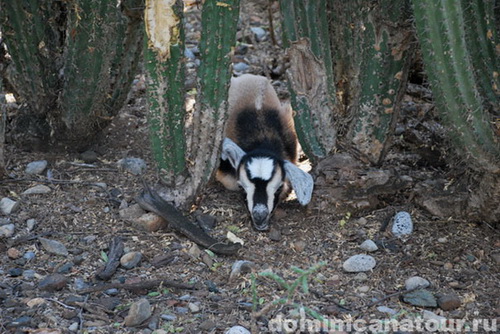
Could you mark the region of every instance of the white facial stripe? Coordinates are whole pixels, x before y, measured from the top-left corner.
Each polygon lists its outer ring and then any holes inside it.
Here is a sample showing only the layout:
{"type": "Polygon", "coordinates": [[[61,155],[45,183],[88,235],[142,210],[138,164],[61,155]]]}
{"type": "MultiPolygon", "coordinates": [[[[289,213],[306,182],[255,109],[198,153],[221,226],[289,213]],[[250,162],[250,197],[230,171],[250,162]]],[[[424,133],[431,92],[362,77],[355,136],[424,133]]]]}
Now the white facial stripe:
{"type": "Polygon", "coordinates": [[[255,185],[250,181],[244,168],[244,166],[240,166],[238,183],[243,187],[246,193],[247,199],[247,204],[250,211],[252,210],[253,206],[253,198],[255,191],[255,185]]]}
{"type": "Polygon", "coordinates": [[[273,172],[274,166],[274,161],[269,158],[259,157],[257,158],[252,158],[247,165],[251,178],[259,178],[265,181],[270,180],[273,172]]]}
{"type": "Polygon", "coordinates": [[[283,184],[281,167],[280,169],[278,166],[275,173],[272,178],[267,185],[266,189],[267,197],[267,206],[269,210],[269,212],[272,212],[274,208],[274,201],[275,195],[278,190],[279,187],[283,184]]]}

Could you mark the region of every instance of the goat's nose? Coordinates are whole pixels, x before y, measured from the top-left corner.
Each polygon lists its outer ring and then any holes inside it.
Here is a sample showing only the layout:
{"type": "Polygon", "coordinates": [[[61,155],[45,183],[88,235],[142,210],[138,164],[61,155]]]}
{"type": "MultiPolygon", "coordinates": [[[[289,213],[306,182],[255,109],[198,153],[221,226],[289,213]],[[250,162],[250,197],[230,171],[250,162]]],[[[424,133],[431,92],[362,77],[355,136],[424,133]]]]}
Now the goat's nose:
{"type": "Polygon", "coordinates": [[[252,213],[252,220],[256,229],[262,231],[267,230],[269,227],[268,223],[269,219],[269,211],[265,205],[261,204],[258,204],[253,208],[252,213]]]}

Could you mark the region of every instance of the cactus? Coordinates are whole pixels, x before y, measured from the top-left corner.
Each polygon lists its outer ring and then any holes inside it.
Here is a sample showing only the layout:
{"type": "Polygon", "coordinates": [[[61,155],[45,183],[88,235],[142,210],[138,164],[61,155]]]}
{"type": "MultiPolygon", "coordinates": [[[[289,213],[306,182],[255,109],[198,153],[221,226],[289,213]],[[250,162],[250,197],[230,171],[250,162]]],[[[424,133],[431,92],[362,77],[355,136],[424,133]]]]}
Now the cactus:
{"type": "Polygon", "coordinates": [[[184,50],[184,37],[181,19],[181,2],[173,0],[158,2],[147,1],[146,12],[152,13],[146,21],[149,40],[146,53],[149,88],[148,93],[150,104],[150,122],[153,151],[160,168],[162,180],[168,187],[166,197],[178,205],[189,203],[199,190],[210,178],[218,162],[219,156],[219,147],[222,141],[226,110],[227,92],[231,74],[230,69],[230,52],[235,43],[237,22],[239,13],[239,0],[214,1],[210,0],[204,3],[202,13],[202,35],[200,44],[201,64],[198,73],[198,92],[195,109],[191,115],[189,127],[184,124],[188,115],[184,108],[184,69],[182,57],[184,50]],[[171,37],[161,40],[152,32],[156,24],[170,22],[170,27],[156,27],[160,31],[171,31],[171,37]],[[163,14],[170,16],[161,20],[154,16],[163,14]],[[161,3],[166,6],[153,8],[152,3],[157,6],[161,3]]]}
{"type": "MultiPolygon", "coordinates": [[[[415,21],[427,75],[431,84],[438,113],[449,130],[449,137],[462,158],[469,162],[475,169],[496,173],[500,172],[500,142],[495,127],[495,111],[488,112],[484,101],[489,100],[497,105],[499,93],[494,91],[495,82],[494,65],[498,60],[498,56],[491,52],[487,26],[487,19],[492,17],[491,11],[481,18],[479,8],[485,9],[478,2],[476,7],[470,4],[476,1],[469,1],[465,4],[449,0],[436,1],[435,0],[414,1],[415,21]],[[471,20],[465,20],[473,13],[475,14],[471,20]],[[472,20],[483,21],[472,24],[472,20]],[[490,79],[484,81],[483,76],[490,79]]],[[[496,118],[498,123],[498,108],[496,118]]]]}
{"type": "Polygon", "coordinates": [[[121,1],[121,7],[116,7],[116,1],[79,0],[70,2],[25,0],[15,1],[1,0],[0,24],[13,64],[9,69],[9,84],[15,88],[17,93],[28,105],[31,114],[25,117],[39,120],[48,133],[39,133],[46,138],[50,135],[53,142],[77,149],[86,145],[115,116],[122,106],[128,93],[142,48],[142,34],[138,28],[142,23],[142,17],[138,14],[142,1],[138,0],[121,1]]]}
{"type": "Polygon", "coordinates": [[[335,1],[281,1],[285,40],[292,40],[289,51],[291,64],[289,79],[292,93],[292,103],[298,115],[295,117],[298,134],[305,151],[314,161],[333,150],[337,138],[345,146],[357,150],[374,163],[381,162],[387,149],[398,111],[398,107],[403,95],[410,59],[407,55],[411,39],[405,22],[409,16],[407,0],[390,1],[386,0],[377,2],[359,0],[351,2],[335,1]]]}

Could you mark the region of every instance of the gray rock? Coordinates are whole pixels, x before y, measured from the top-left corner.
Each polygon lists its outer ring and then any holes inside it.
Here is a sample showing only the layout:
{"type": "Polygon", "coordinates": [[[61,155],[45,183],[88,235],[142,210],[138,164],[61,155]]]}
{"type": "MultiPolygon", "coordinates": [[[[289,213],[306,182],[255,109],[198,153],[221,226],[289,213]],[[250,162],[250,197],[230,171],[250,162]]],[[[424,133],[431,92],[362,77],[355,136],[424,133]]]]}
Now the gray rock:
{"type": "Polygon", "coordinates": [[[369,239],[367,240],[365,240],[360,246],[361,249],[366,251],[369,252],[373,252],[377,250],[378,250],[378,246],[375,243],[375,242],[369,239]]]}
{"type": "Polygon", "coordinates": [[[442,328],[442,326],[446,325],[447,321],[447,318],[436,314],[433,312],[427,310],[423,310],[422,315],[422,319],[427,321],[431,320],[435,322],[437,327],[437,324],[440,324],[442,328]]]}
{"type": "Polygon", "coordinates": [[[214,320],[208,319],[199,324],[199,329],[205,332],[209,332],[213,330],[217,325],[214,320]]]}
{"type": "Polygon", "coordinates": [[[423,289],[421,290],[417,290],[410,292],[407,293],[403,295],[403,301],[412,305],[420,307],[437,307],[437,302],[433,294],[427,290],[423,289]]]}
{"type": "Polygon", "coordinates": [[[423,278],[418,276],[408,278],[405,282],[405,289],[407,290],[411,290],[419,288],[424,289],[422,288],[426,288],[430,286],[430,282],[427,280],[423,278]]]}
{"type": "Polygon", "coordinates": [[[393,219],[392,228],[392,233],[397,237],[402,237],[411,234],[413,231],[413,223],[411,217],[409,213],[404,211],[401,211],[396,214],[393,219]]]}
{"type": "Polygon", "coordinates": [[[263,28],[259,27],[252,27],[250,28],[255,37],[258,42],[265,40],[267,33],[263,28]]]}
{"type": "Polygon", "coordinates": [[[41,174],[46,168],[48,163],[47,162],[46,160],[38,160],[40,161],[35,161],[28,163],[27,167],[26,165],[25,173],[33,175],[37,174],[41,174]]]}
{"type": "Polygon", "coordinates": [[[191,313],[196,313],[200,312],[200,307],[197,303],[189,302],[188,305],[187,305],[191,313]]]}
{"type": "Polygon", "coordinates": [[[125,317],[124,322],[127,327],[131,327],[136,326],[142,323],[151,316],[152,312],[150,304],[147,299],[142,298],[136,302],[131,305],[128,315],[125,317]]]}
{"type": "Polygon", "coordinates": [[[207,214],[201,214],[196,217],[196,220],[199,226],[206,231],[210,231],[215,227],[217,223],[217,219],[215,216],[207,214]]]}
{"type": "Polygon", "coordinates": [[[69,331],[73,332],[77,332],[79,328],[79,326],[78,322],[73,322],[68,328],[69,331]]]}
{"type": "Polygon", "coordinates": [[[457,295],[453,294],[449,294],[445,295],[441,295],[438,299],[437,301],[438,305],[442,310],[447,311],[451,311],[456,309],[460,307],[461,305],[461,300],[457,295]]]}
{"type": "Polygon", "coordinates": [[[43,238],[39,238],[40,243],[41,242],[42,246],[47,252],[58,255],[67,256],[69,255],[68,251],[65,246],[61,242],[49,239],[43,238]]]}
{"type": "Polygon", "coordinates": [[[363,254],[358,254],[360,255],[355,255],[346,260],[343,264],[343,269],[348,272],[363,272],[368,271],[374,268],[376,264],[375,260],[372,256],[363,254]]]}
{"type": "Polygon", "coordinates": [[[159,317],[162,319],[166,321],[175,321],[177,318],[177,316],[172,314],[163,314],[159,317]]]}
{"type": "Polygon", "coordinates": [[[41,290],[52,292],[62,290],[66,285],[68,281],[68,280],[65,275],[59,274],[54,274],[46,276],[43,280],[41,280],[38,284],[38,288],[41,290]]]}
{"type": "Polygon", "coordinates": [[[23,258],[27,260],[28,261],[29,261],[35,258],[36,255],[35,252],[31,251],[27,251],[23,256],[23,258]]]}
{"type": "Polygon", "coordinates": [[[246,72],[249,68],[250,66],[247,64],[243,62],[238,62],[233,65],[233,70],[236,72],[246,72]]]}
{"type": "Polygon", "coordinates": [[[134,175],[140,175],[144,172],[147,167],[147,166],[146,162],[142,159],[140,158],[128,157],[118,161],[118,164],[117,162],[119,168],[131,173],[134,175]]]}
{"type": "Polygon", "coordinates": [[[46,194],[51,192],[51,188],[47,186],[43,185],[36,185],[36,186],[29,188],[22,193],[23,195],[42,194],[46,194]]]}
{"type": "Polygon", "coordinates": [[[377,309],[379,312],[386,313],[392,315],[394,315],[398,313],[399,312],[391,308],[384,306],[378,306],[377,309]]]}
{"type": "Polygon", "coordinates": [[[37,221],[35,219],[31,218],[26,220],[26,224],[28,231],[32,231],[36,225],[37,223],[37,221]]]}
{"type": "Polygon", "coordinates": [[[0,226],[0,237],[2,237],[9,238],[13,236],[15,229],[15,225],[13,224],[6,224],[8,225],[4,225],[0,226]]]}
{"type": "Polygon", "coordinates": [[[125,254],[120,258],[120,262],[121,266],[127,269],[131,269],[137,266],[141,260],[142,259],[142,255],[140,252],[134,251],[133,252],[129,252],[125,254]]]}
{"type": "Polygon", "coordinates": [[[224,333],[227,334],[251,334],[251,332],[247,329],[241,326],[233,326],[224,333]]]}
{"type": "Polygon", "coordinates": [[[85,163],[90,164],[94,163],[98,161],[98,158],[97,153],[91,150],[88,150],[80,154],[80,157],[85,163]]]}
{"type": "Polygon", "coordinates": [[[0,200],[0,211],[5,215],[11,215],[9,214],[16,212],[19,207],[19,202],[13,200],[9,198],[5,197],[0,200]]]}

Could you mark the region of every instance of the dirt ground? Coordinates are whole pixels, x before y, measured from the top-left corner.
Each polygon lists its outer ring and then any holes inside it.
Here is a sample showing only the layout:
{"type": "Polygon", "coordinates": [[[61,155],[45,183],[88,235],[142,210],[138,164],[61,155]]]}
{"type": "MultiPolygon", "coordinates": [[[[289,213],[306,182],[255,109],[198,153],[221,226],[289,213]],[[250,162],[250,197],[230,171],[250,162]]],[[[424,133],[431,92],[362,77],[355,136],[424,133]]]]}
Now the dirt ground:
{"type": "MultiPolygon", "coordinates": [[[[330,319],[359,320],[387,319],[404,320],[432,316],[461,319],[471,327],[475,319],[500,320],[500,232],[492,226],[461,221],[436,219],[415,204],[413,188],[417,182],[447,177],[449,171],[441,163],[413,150],[417,146],[402,134],[398,135],[383,169],[397,171],[413,180],[392,195],[382,194],[366,209],[354,211],[347,209],[327,186],[319,186],[311,203],[303,208],[294,200],[282,203],[274,218],[272,234],[255,232],[252,228],[240,194],[227,191],[214,181],[206,187],[189,214],[192,221],[201,213],[216,217],[216,224],[209,233],[224,241],[229,230],[245,242],[242,248],[235,256],[218,256],[196,246],[185,237],[167,230],[145,232],[120,216],[120,209],[135,204],[134,197],[143,189],[141,178],[118,169],[117,160],[127,157],[143,158],[148,164],[143,177],[152,186],[159,183],[149,148],[145,98],[140,74],[128,104],[114,122],[90,148],[98,156],[95,162],[83,163],[79,153],[24,152],[10,144],[6,148],[8,180],[0,182],[0,196],[20,201],[20,209],[9,216],[1,216],[2,222],[15,224],[14,236],[0,239],[0,333],[153,333],[223,333],[236,324],[260,333],[268,332],[270,323],[281,315],[285,318],[299,319],[298,305],[314,310],[330,319]],[[122,238],[126,252],[135,251],[142,253],[141,263],[131,269],[119,267],[108,283],[134,283],[165,279],[194,285],[194,290],[156,286],[138,291],[120,289],[81,294],[81,283],[86,288],[104,283],[94,276],[103,265],[112,240],[118,236],[122,238]],[[439,307],[416,307],[401,300],[406,280],[414,276],[424,277],[432,284],[428,289],[433,295],[457,296],[460,302],[456,308],[446,311],[439,307]],[[373,239],[380,248],[371,254],[377,261],[375,268],[363,274],[345,272],[341,264],[351,256],[363,252],[358,245],[367,239],[373,239]],[[306,270],[320,263],[324,264],[308,276],[308,292],[298,287],[287,303],[274,305],[269,303],[287,295],[287,290],[275,279],[258,275],[263,272],[276,274],[290,285],[302,275],[294,267],[306,270]],[[399,210],[411,213],[415,229],[409,237],[400,240],[390,234],[387,224],[399,210]],[[127,327],[124,322],[132,304],[145,297],[151,305],[152,316],[138,326],[127,327]],[[40,237],[60,241],[69,250],[69,256],[51,255],[40,243],[40,237]],[[46,276],[61,272],[67,282],[59,289],[42,289],[40,283],[46,276]],[[24,171],[27,164],[37,160],[48,160],[48,169],[40,176],[28,176],[24,171]],[[252,288],[251,273],[244,270],[230,278],[233,264],[241,260],[250,261],[249,269],[257,278],[252,288]],[[38,184],[44,184],[52,190],[48,194],[22,195],[23,191],[38,184]],[[15,268],[35,271],[34,275],[12,275],[15,268]],[[26,228],[29,218],[37,221],[32,229],[26,228]],[[261,312],[259,317],[252,317],[252,306],[261,312]],[[33,251],[36,257],[28,260],[22,256],[33,251]],[[107,184],[105,189],[90,185],[98,182],[107,184]],[[163,264],[157,262],[160,254],[169,260],[163,264]],[[50,179],[72,182],[51,183],[50,179]]],[[[286,97],[277,46],[273,46],[269,38],[257,43],[246,26],[239,37],[252,44],[243,59],[249,66],[249,72],[271,76],[282,96],[286,97]]],[[[421,134],[426,132],[411,122],[422,112],[432,113],[429,102],[409,94],[407,100],[408,118],[398,126],[421,134]]],[[[262,10],[247,4],[245,22],[268,29],[269,23],[262,10]]]]}

